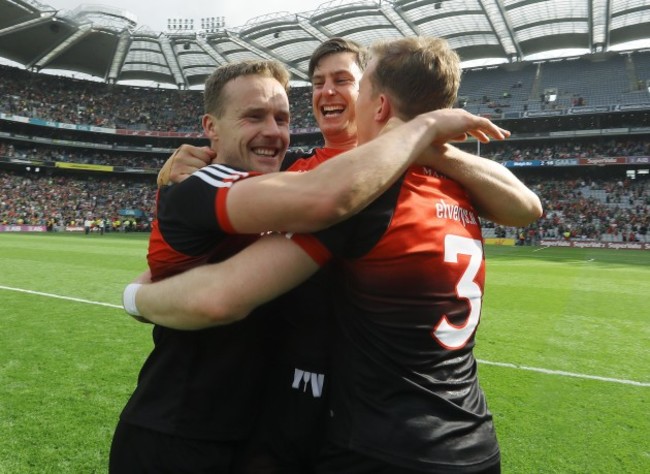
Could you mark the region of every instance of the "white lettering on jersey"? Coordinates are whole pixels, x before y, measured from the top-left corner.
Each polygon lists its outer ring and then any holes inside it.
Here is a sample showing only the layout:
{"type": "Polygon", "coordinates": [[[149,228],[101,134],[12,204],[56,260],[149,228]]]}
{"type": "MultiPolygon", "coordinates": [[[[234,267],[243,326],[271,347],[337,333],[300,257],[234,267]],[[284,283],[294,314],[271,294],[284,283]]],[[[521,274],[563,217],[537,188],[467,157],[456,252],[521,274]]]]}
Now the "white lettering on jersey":
{"type": "Polygon", "coordinates": [[[321,398],[324,382],[324,374],[313,373],[304,371],[295,367],[294,372],[294,378],[292,388],[299,390],[302,384],[302,391],[306,392],[308,387],[311,386],[312,394],[314,398],[321,398]]]}
{"type": "Polygon", "coordinates": [[[422,167],[423,171],[425,175],[433,177],[440,179],[448,179],[446,176],[431,168],[424,166],[422,167]]]}
{"type": "Polygon", "coordinates": [[[478,221],[473,211],[459,206],[456,204],[447,204],[442,198],[436,205],[437,217],[441,219],[447,219],[459,222],[466,228],[468,224],[473,225],[477,225],[478,221]]]}

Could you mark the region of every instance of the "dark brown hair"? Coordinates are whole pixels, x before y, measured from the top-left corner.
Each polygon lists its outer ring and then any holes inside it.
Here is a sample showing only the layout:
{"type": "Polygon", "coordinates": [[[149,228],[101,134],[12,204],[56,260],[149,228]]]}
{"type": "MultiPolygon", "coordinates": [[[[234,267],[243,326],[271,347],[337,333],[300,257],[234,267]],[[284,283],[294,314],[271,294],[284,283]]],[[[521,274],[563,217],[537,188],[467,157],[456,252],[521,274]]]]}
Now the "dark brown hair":
{"type": "Polygon", "coordinates": [[[314,72],[320,61],[325,57],[332,54],[343,53],[353,53],[355,57],[355,61],[362,71],[365,69],[368,58],[368,53],[367,49],[354,41],[338,37],[334,37],[325,41],[315,49],[311,56],[308,69],[309,79],[313,78],[314,72]]]}

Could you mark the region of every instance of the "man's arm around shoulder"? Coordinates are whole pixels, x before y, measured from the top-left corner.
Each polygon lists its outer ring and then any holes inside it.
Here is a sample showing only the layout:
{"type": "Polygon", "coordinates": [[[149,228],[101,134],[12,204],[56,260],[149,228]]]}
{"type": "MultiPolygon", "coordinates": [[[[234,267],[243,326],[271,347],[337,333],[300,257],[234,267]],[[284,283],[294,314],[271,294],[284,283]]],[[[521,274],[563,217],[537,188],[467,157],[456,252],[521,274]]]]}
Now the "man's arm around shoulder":
{"type": "Polygon", "coordinates": [[[264,237],[232,257],[220,263],[204,265],[155,283],[140,286],[132,295],[134,304],[127,312],[136,312],[150,322],[175,329],[194,330],[231,323],[244,318],[256,307],[269,301],[303,282],[319,269],[319,265],[300,247],[283,235],[276,234],[264,237]]]}

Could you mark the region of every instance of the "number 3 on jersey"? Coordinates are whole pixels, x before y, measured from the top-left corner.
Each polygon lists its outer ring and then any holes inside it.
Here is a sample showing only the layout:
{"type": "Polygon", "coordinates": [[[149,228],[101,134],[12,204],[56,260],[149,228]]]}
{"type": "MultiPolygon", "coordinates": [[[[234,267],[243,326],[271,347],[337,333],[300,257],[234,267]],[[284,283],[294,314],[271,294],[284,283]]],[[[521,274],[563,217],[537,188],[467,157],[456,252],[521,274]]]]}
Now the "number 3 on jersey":
{"type": "Polygon", "coordinates": [[[469,306],[469,315],[464,324],[457,325],[451,324],[445,314],[433,330],[431,335],[444,347],[451,350],[459,349],[465,346],[477,327],[480,318],[482,301],[482,289],[475,281],[483,260],[483,248],[479,240],[453,235],[446,235],[444,244],[445,254],[444,259],[445,263],[459,264],[458,255],[469,255],[469,262],[456,285],[456,291],[458,299],[466,299],[469,306]]]}

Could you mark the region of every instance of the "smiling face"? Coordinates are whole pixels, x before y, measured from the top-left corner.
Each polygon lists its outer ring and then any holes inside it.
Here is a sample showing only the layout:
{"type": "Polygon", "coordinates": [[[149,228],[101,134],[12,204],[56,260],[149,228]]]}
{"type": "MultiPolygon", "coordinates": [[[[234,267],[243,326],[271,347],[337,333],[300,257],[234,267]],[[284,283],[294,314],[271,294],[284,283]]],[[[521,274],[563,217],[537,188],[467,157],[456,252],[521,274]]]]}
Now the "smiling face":
{"type": "Polygon", "coordinates": [[[238,77],[230,81],[224,86],[223,93],[226,102],[219,117],[211,114],[204,115],[203,120],[204,131],[211,141],[212,148],[217,152],[216,161],[244,169],[257,171],[265,173],[278,171],[289,144],[289,101],[284,87],[274,78],[253,74],[238,77]]]}
{"type": "Polygon", "coordinates": [[[341,148],[350,148],[356,145],[356,137],[357,131],[355,106],[359,89],[359,82],[362,72],[355,59],[354,53],[349,52],[331,53],[321,58],[314,70],[312,77],[312,102],[313,112],[324,138],[326,147],[341,148]]]}

